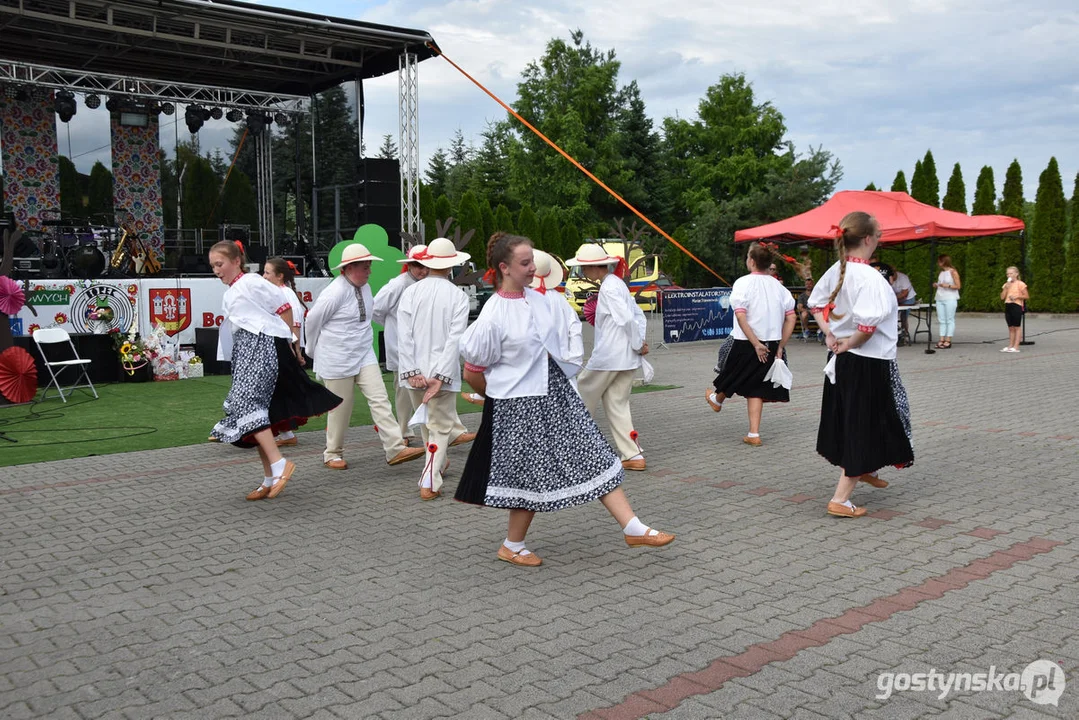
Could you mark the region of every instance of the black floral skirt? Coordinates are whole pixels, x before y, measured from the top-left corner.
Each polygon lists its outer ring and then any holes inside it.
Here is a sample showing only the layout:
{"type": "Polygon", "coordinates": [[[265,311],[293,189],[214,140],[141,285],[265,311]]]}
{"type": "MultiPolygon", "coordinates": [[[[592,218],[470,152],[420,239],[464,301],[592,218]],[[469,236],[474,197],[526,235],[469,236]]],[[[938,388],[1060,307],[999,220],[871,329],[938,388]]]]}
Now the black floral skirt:
{"type": "Polygon", "coordinates": [[[817,443],[817,452],[834,465],[841,467],[847,477],[856,477],[889,466],[904,468],[913,464],[914,460],[909,402],[900,377],[896,361],[865,357],[847,352],[836,356],[836,384],[825,378],[817,443]]]}
{"type": "Polygon", "coordinates": [[[623,482],[625,475],[620,459],[600,431],[579,396],[556,363],[548,362],[548,395],[505,399],[486,398],[483,416],[455,495],[459,501],[492,507],[548,512],[590,502],[614,490],[623,482]]]}
{"type": "MultiPolygon", "coordinates": [[[[774,387],[771,381],[764,380],[776,357],[779,341],[770,341],[765,343],[769,350],[768,359],[762,363],[758,358],[752,344],[747,340],[739,340],[732,341],[725,359],[721,357],[721,368],[713,383],[716,391],[730,397],[736,394],[748,398],[759,398],[767,402],[789,402],[789,390],[783,387],[774,387]]],[[[784,350],[784,361],[787,356],[784,350]]]]}
{"type": "Polygon", "coordinates": [[[232,383],[224,404],[225,417],[215,425],[210,434],[225,443],[231,443],[239,447],[255,447],[254,433],[270,428],[275,434],[305,424],[308,418],[324,414],[343,402],[340,398],[309,378],[291,351],[288,340],[237,329],[234,333],[231,361],[232,383]]]}

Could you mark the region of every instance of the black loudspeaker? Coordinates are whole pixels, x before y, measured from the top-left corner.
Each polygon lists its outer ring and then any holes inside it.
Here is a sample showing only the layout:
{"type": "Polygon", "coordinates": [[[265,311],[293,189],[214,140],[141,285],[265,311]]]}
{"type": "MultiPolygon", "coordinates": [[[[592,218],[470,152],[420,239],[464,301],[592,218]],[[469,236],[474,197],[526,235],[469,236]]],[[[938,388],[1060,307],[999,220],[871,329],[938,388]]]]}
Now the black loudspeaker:
{"type": "Polygon", "coordinates": [[[387,231],[391,245],[401,248],[400,227],[401,202],[400,165],[398,161],[393,159],[366,158],[361,161],[360,214],[360,224],[374,223],[381,226],[387,231]]]}
{"type": "Polygon", "coordinates": [[[245,245],[245,249],[247,257],[247,262],[252,263],[257,263],[261,270],[265,263],[268,257],[268,250],[265,246],[259,245],[245,245]]]}
{"type": "Polygon", "coordinates": [[[181,274],[189,274],[194,275],[201,274],[212,275],[212,271],[207,258],[201,255],[184,255],[180,257],[178,269],[181,274]]]}
{"type": "Polygon", "coordinates": [[[203,359],[205,375],[231,375],[231,363],[226,361],[217,361],[217,357],[219,330],[215,328],[196,328],[195,333],[196,339],[195,346],[197,355],[203,359]]]}

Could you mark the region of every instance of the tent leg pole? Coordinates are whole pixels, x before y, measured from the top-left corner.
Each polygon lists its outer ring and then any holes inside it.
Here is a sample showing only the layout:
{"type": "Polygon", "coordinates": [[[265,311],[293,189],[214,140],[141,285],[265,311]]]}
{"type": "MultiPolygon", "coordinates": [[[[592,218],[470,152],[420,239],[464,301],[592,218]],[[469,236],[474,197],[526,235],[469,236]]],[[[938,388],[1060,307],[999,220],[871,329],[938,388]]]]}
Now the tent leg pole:
{"type": "Polygon", "coordinates": [[[1033,345],[1036,343],[1034,341],[1030,341],[1026,339],[1026,311],[1024,307],[1024,311],[1022,319],[1022,339],[1019,344],[1025,346],[1033,345]]]}

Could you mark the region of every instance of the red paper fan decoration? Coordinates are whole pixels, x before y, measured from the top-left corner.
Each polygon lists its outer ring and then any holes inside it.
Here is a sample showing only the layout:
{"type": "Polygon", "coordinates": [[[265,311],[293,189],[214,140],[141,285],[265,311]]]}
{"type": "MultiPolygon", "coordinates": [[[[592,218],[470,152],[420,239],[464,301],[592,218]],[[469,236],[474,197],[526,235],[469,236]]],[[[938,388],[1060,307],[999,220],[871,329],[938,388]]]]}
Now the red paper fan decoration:
{"type": "Polygon", "coordinates": [[[25,303],[25,296],[19,283],[6,276],[0,276],[0,313],[11,315],[16,315],[25,303]]]}
{"type": "Polygon", "coordinates": [[[18,347],[11,347],[0,353],[0,392],[10,403],[23,403],[31,401],[37,392],[37,369],[33,358],[25,349],[18,347]]]}
{"type": "Polygon", "coordinates": [[[587,322],[593,325],[595,324],[595,320],[596,308],[598,300],[598,295],[591,295],[582,307],[582,314],[587,322]]]}

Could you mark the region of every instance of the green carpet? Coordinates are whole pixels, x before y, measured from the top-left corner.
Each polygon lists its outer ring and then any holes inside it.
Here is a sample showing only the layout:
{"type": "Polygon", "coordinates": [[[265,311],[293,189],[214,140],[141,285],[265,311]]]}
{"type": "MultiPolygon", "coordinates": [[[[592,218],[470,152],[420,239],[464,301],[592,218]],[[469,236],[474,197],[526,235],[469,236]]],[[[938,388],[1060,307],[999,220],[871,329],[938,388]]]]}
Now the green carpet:
{"type": "MultiPolygon", "coordinates": [[[[229,376],[210,377],[169,382],[123,383],[97,386],[99,399],[95,400],[88,390],[79,390],[64,403],[52,393],[48,400],[20,406],[0,406],[0,466],[5,466],[133,451],[165,448],[206,442],[210,429],[222,416],[222,403],[232,382],[229,376]]],[[[358,396],[351,418],[351,426],[372,425],[366,403],[358,396]]],[[[300,432],[325,430],[325,421],[323,417],[312,419],[300,432]]],[[[458,413],[478,413],[482,408],[466,402],[458,396],[458,413]]],[[[675,386],[650,386],[634,388],[634,393],[668,389],[675,386]]],[[[384,374],[388,394],[391,375],[384,374]]]]}

